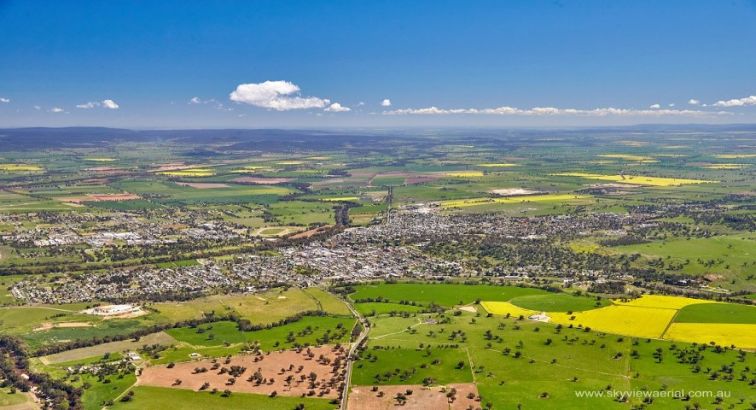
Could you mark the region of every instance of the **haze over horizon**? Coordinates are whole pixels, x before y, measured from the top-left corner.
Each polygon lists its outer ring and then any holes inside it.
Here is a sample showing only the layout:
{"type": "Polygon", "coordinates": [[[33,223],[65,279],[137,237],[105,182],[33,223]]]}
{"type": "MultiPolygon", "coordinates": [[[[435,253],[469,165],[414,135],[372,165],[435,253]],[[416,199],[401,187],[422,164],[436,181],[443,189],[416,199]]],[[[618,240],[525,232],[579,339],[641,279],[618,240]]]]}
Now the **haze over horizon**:
{"type": "Polygon", "coordinates": [[[756,24],[756,2],[743,0],[730,2],[562,1],[488,1],[348,2],[276,1],[207,3],[179,1],[152,3],[112,2],[83,2],[71,3],[0,1],[0,128],[30,126],[104,126],[136,129],[151,128],[508,127],[574,127],[643,124],[756,123],[756,24]]]}

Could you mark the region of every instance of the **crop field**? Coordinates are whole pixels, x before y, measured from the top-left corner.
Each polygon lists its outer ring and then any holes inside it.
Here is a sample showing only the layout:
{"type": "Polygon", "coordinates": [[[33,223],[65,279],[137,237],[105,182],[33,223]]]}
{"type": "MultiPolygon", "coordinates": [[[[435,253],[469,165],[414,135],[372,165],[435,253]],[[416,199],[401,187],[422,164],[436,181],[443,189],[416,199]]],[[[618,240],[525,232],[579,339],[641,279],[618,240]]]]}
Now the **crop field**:
{"type": "Polygon", "coordinates": [[[671,324],[665,333],[664,337],[671,340],[676,340],[688,342],[707,343],[714,343],[725,346],[737,346],[751,350],[756,349],[756,324],[716,323],[682,323],[676,322],[671,324]]]}
{"type": "Polygon", "coordinates": [[[502,198],[476,198],[456,200],[442,201],[440,205],[444,208],[458,208],[497,204],[516,204],[539,203],[552,203],[579,202],[590,198],[590,196],[583,195],[563,194],[550,194],[546,195],[514,196],[502,198]]]}
{"type": "Polygon", "coordinates": [[[745,305],[726,303],[713,303],[711,304],[698,304],[682,307],[675,318],[675,323],[722,323],[745,324],[756,325],[756,307],[745,305]]]}
{"type": "Polygon", "coordinates": [[[754,307],[681,297],[653,295],[646,295],[628,302],[615,300],[612,305],[581,310],[568,308],[570,299],[578,297],[557,294],[519,297],[507,302],[484,301],[480,304],[488,313],[526,318],[543,313],[546,317],[537,319],[567,326],[571,326],[627,336],[704,343],[714,342],[726,345],[734,345],[742,348],[756,349],[756,340],[751,335],[756,334],[756,312],[754,307]],[[553,305],[561,307],[562,311],[548,310],[549,299],[554,299],[553,305]],[[710,337],[706,336],[707,324],[711,324],[710,337]],[[533,308],[527,308],[529,299],[534,299],[533,308]]]}
{"type": "Polygon", "coordinates": [[[40,172],[45,169],[38,165],[28,164],[18,164],[0,163],[0,172],[16,173],[17,172],[40,172]]]}
{"type": "Polygon", "coordinates": [[[187,168],[189,169],[184,169],[168,171],[162,171],[158,174],[165,175],[175,177],[207,177],[215,175],[215,171],[210,168],[187,168]]]}
{"type": "Polygon", "coordinates": [[[606,299],[601,299],[563,294],[550,294],[546,295],[533,295],[516,297],[510,300],[510,303],[523,308],[536,311],[562,312],[571,311],[580,311],[587,310],[608,305],[610,302],[606,299]]]}
{"type": "Polygon", "coordinates": [[[588,179],[609,181],[627,184],[633,184],[660,187],[678,186],[694,184],[716,183],[717,181],[680,178],[674,178],[628,175],[608,175],[589,173],[569,172],[553,174],[556,176],[576,177],[588,179]]]}

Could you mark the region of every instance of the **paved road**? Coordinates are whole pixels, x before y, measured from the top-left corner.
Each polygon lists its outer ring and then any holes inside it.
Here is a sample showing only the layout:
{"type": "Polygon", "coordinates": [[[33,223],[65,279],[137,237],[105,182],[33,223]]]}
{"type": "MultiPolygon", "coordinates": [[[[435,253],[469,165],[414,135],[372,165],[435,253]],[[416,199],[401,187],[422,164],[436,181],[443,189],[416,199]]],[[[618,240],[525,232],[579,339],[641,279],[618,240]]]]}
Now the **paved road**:
{"type": "Polygon", "coordinates": [[[345,378],[345,390],[342,395],[340,407],[341,410],[347,410],[348,393],[351,382],[351,378],[355,355],[358,348],[363,342],[366,339],[370,329],[370,324],[352,305],[348,300],[344,300],[347,306],[355,317],[357,317],[363,328],[362,331],[357,338],[351,345],[347,358],[347,366],[345,378]]]}

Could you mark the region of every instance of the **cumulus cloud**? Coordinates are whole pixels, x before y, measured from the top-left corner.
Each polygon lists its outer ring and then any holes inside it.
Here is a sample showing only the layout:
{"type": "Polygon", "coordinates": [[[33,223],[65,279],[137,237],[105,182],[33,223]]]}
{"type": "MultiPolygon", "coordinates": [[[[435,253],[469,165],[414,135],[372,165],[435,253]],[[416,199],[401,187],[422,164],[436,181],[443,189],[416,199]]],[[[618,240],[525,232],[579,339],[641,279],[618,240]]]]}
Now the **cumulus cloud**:
{"type": "Polygon", "coordinates": [[[267,81],[260,83],[253,83],[239,84],[235,90],[229,94],[230,101],[252,105],[258,107],[282,111],[302,109],[323,108],[329,107],[331,100],[314,97],[301,97],[299,94],[300,88],[296,85],[287,81],[267,81]]]}
{"type": "Polygon", "coordinates": [[[8,98],[0,97],[0,103],[10,103],[11,100],[8,98]]]}
{"type": "Polygon", "coordinates": [[[50,109],[50,112],[55,113],[61,113],[65,110],[59,107],[54,107],[50,109]]]}
{"type": "Polygon", "coordinates": [[[332,112],[347,112],[351,111],[351,109],[336,102],[331,104],[323,111],[332,112]]]}
{"type": "Polygon", "coordinates": [[[658,104],[653,104],[648,107],[651,109],[659,109],[661,108],[660,104],[656,103],[658,104]]]}
{"type": "Polygon", "coordinates": [[[619,116],[649,116],[653,117],[674,116],[683,116],[694,117],[724,115],[729,115],[732,113],[721,111],[717,112],[693,110],[665,109],[658,108],[650,109],[628,109],[611,107],[588,109],[545,107],[536,107],[528,109],[523,109],[507,106],[492,108],[460,108],[446,109],[433,106],[425,108],[412,108],[384,111],[383,115],[489,115],[512,116],[581,116],[596,117],[619,116]]]}
{"type": "Polygon", "coordinates": [[[83,109],[92,109],[98,107],[102,107],[107,109],[111,109],[113,110],[121,108],[116,102],[111,99],[106,99],[100,102],[95,101],[93,102],[88,102],[76,105],[76,108],[83,109]]]}
{"type": "Polygon", "coordinates": [[[189,100],[189,104],[200,104],[204,102],[200,99],[200,98],[195,96],[196,97],[193,97],[189,100]]]}
{"type": "Polygon", "coordinates": [[[390,99],[383,99],[381,103],[381,106],[386,107],[390,107],[392,104],[390,99]]]}
{"type": "Polygon", "coordinates": [[[105,108],[115,110],[115,109],[119,109],[120,107],[116,102],[110,99],[106,99],[102,101],[102,106],[105,108]]]}
{"type": "Polygon", "coordinates": [[[751,96],[745,97],[737,99],[723,100],[718,101],[712,105],[714,106],[719,107],[738,107],[756,105],[756,94],[751,96]]]}
{"type": "Polygon", "coordinates": [[[691,99],[688,100],[688,104],[696,106],[701,104],[700,100],[691,98],[691,99]]]}

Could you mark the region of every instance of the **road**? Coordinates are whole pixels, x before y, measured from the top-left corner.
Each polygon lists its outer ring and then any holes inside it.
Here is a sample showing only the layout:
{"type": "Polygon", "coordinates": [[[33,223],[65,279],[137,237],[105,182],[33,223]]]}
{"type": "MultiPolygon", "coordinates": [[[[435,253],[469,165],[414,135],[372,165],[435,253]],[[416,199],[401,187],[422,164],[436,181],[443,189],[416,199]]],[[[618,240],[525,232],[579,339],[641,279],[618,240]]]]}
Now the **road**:
{"type": "Polygon", "coordinates": [[[362,326],[362,330],[356,340],[352,343],[347,356],[347,367],[345,377],[345,389],[342,395],[340,407],[341,410],[347,410],[348,397],[348,393],[351,382],[352,371],[357,349],[358,349],[367,337],[370,329],[370,324],[352,305],[348,300],[345,300],[346,305],[355,317],[357,317],[362,326]]]}

